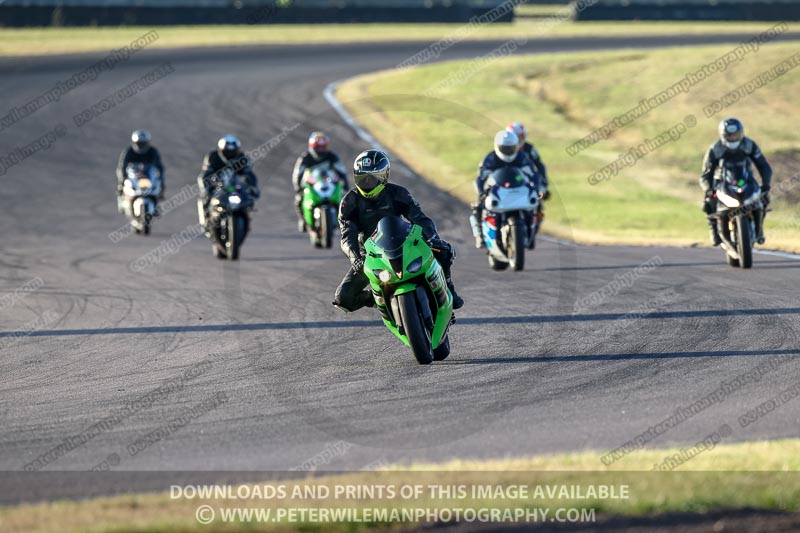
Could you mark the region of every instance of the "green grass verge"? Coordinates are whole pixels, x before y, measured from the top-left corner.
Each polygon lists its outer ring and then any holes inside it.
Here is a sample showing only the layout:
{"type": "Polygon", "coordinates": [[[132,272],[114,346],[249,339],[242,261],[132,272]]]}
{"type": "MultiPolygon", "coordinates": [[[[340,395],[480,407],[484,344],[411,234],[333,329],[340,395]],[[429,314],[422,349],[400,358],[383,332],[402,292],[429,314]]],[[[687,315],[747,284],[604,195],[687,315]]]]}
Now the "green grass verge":
{"type": "Polygon", "coordinates": [[[489,461],[457,461],[444,464],[427,464],[391,468],[383,471],[344,474],[293,481],[274,481],[267,484],[285,486],[287,498],[267,500],[172,499],[168,493],[117,496],[81,501],[65,501],[0,508],[0,528],[4,533],[27,532],[98,532],[290,531],[349,531],[386,524],[321,524],[304,522],[260,524],[251,523],[199,525],[194,517],[197,507],[206,504],[219,507],[255,507],[272,509],[298,507],[362,508],[454,507],[471,508],[490,507],[503,509],[576,507],[596,509],[597,513],[631,515],[677,512],[705,512],[713,510],[741,508],[800,510],[800,439],[725,445],[721,444],[698,455],[672,472],[651,472],[652,467],[680,449],[656,449],[635,451],[606,468],[596,452],[489,461]],[[401,485],[529,485],[530,494],[526,498],[500,497],[467,494],[465,498],[435,498],[427,493],[410,500],[333,497],[336,485],[392,485],[398,490],[401,485]],[[628,499],[534,498],[534,485],[588,485],[606,484],[628,485],[628,499]],[[292,498],[294,486],[325,485],[331,490],[331,496],[322,498],[292,498]]]}
{"type": "MultiPolygon", "coordinates": [[[[111,50],[125,46],[150,29],[156,29],[160,38],[148,48],[164,48],[272,44],[290,44],[412,40],[431,41],[454,36],[470,39],[544,38],[554,36],[697,34],[742,32],[759,33],[764,27],[764,23],[650,22],[550,23],[541,19],[522,19],[511,24],[478,26],[468,29],[464,24],[356,24],[232,26],[131,27],[112,28],[96,27],[74,28],[0,28],[0,56],[22,56],[56,54],[111,50]]],[[[789,24],[790,30],[800,31],[800,24],[789,24]]]]}
{"type": "Polygon", "coordinates": [[[555,197],[547,204],[545,232],[587,243],[691,245],[708,241],[705,220],[699,208],[702,194],[697,183],[703,155],[716,136],[717,123],[723,116],[736,115],[745,121],[747,131],[760,145],[775,168],[773,212],[767,217],[767,247],[800,252],[800,219],[796,201],[800,198],[800,179],[785,181],[800,170],[800,132],[794,126],[800,118],[795,96],[800,90],[800,67],[787,73],[709,119],[702,112],[706,105],[797,52],[797,43],[767,45],[701,82],[580,153],[571,157],[564,149],[623,112],[681,80],[687,74],[731,50],[732,46],[710,46],[642,51],[568,53],[453,62],[376,73],[349,80],[336,93],[347,109],[385,144],[434,183],[466,201],[473,201],[472,182],[481,158],[491,149],[493,133],[514,119],[525,122],[549,169],[555,197]],[[590,187],[586,178],[642,142],[665,131],[689,115],[695,115],[697,123],[677,140],[660,147],[607,181],[590,187]],[[424,95],[444,80],[455,80],[429,98],[424,95]]]}

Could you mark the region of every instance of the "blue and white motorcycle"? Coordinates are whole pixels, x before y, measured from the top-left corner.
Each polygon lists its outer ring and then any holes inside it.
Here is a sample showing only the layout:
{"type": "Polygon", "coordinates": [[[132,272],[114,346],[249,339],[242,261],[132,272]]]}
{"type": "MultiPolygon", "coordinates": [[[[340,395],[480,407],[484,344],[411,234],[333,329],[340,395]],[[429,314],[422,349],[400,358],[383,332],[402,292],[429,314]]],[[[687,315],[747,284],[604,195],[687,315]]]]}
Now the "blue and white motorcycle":
{"type": "Polygon", "coordinates": [[[525,249],[533,249],[540,219],[538,215],[540,208],[539,192],[533,183],[518,169],[511,167],[495,170],[488,178],[485,185],[488,190],[484,202],[482,220],[478,221],[470,217],[474,232],[481,231],[487,248],[489,265],[494,270],[506,270],[509,266],[516,271],[523,270],[525,262],[525,249]]]}

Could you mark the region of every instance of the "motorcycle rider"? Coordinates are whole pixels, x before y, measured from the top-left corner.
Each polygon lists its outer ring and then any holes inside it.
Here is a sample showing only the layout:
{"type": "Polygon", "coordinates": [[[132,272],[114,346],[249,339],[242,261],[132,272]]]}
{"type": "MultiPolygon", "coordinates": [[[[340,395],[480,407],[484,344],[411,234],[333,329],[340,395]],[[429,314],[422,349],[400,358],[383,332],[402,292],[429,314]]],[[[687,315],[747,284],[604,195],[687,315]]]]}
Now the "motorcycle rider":
{"type": "Polygon", "coordinates": [[[548,185],[547,169],[541,158],[541,156],[532,143],[527,141],[527,129],[521,122],[513,122],[507,126],[506,130],[516,134],[520,142],[520,150],[528,156],[533,164],[535,171],[540,175],[540,184],[544,190],[543,200],[548,199],[550,195],[548,185]]]}
{"type": "Polygon", "coordinates": [[[410,222],[422,227],[423,235],[443,269],[448,287],[453,295],[453,308],[458,309],[463,306],[464,300],[456,293],[451,276],[451,266],[455,256],[454,248],[439,237],[434,222],[423,213],[419,204],[404,187],[389,182],[390,164],[387,154],[375,148],[360,153],[353,162],[355,187],[344,196],[340,205],[339,217],[342,250],[351,262],[351,267],[336,290],[334,305],[346,311],[352,312],[366,306],[372,308],[375,304],[372,292],[368,289],[369,281],[363,271],[364,263],[364,241],[373,234],[380,220],[386,216],[402,216],[410,222]]]}
{"type": "Polygon", "coordinates": [[[343,184],[345,192],[349,189],[346,169],[338,156],[329,149],[330,141],[329,137],[322,132],[316,131],[311,133],[308,139],[308,149],[299,156],[295,164],[292,178],[295,192],[294,203],[296,213],[298,217],[298,232],[306,232],[306,226],[302,211],[303,189],[303,179],[306,171],[321,165],[325,165],[336,173],[343,184]]]}
{"type": "Polygon", "coordinates": [[[252,164],[249,158],[242,152],[240,139],[232,135],[226,135],[218,140],[217,149],[211,151],[205,156],[200,173],[197,178],[200,191],[200,198],[202,202],[206,223],[209,221],[208,207],[215,191],[224,186],[223,182],[226,171],[241,177],[246,185],[249,196],[254,200],[258,199],[260,195],[257,178],[252,169],[252,164]]]}
{"type": "MultiPolygon", "coordinates": [[[[765,157],[756,143],[744,134],[744,125],[739,119],[731,117],[722,120],[718,125],[719,140],[712,144],[704,157],[702,174],[699,183],[705,194],[703,206],[703,211],[708,215],[715,213],[717,209],[717,200],[715,193],[717,183],[716,174],[721,162],[743,163],[750,167],[750,162],[754,163],[761,177],[764,209],[762,213],[761,223],[757,225],[758,229],[757,242],[761,245],[766,241],[763,232],[763,217],[770,201],[769,192],[771,187],[772,169],[765,157]]],[[[709,219],[710,240],[714,247],[721,243],[716,220],[709,219]]]]}
{"type": "Polygon", "coordinates": [[[510,167],[518,168],[522,174],[528,178],[538,192],[541,199],[544,195],[544,190],[541,185],[539,178],[529,157],[521,151],[519,139],[513,131],[501,130],[494,137],[494,150],[485,156],[479,168],[475,183],[475,189],[478,197],[477,202],[472,205],[472,214],[474,218],[473,227],[476,243],[476,248],[484,248],[485,244],[479,223],[482,219],[483,206],[486,196],[485,184],[491,173],[501,168],[510,167]]]}
{"type": "MultiPolygon", "coordinates": [[[[117,187],[116,189],[118,198],[122,198],[124,181],[126,178],[126,169],[129,164],[142,164],[148,167],[153,167],[157,169],[161,178],[161,191],[158,198],[163,200],[165,192],[164,169],[159,152],[151,143],[151,135],[148,131],[142,130],[134,130],[131,135],[131,141],[130,145],[123,149],[120,155],[116,172],[117,176],[117,187]]],[[[120,212],[122,212],[121,202],[118,202],[120,212]]]]}

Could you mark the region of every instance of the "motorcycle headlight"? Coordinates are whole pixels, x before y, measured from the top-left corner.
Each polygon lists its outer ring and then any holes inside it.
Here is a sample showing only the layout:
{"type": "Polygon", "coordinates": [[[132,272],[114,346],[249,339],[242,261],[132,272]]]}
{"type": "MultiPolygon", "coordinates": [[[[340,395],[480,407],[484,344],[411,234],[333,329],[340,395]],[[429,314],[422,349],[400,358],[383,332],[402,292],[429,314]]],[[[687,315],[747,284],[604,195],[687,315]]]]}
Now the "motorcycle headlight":
{"type": "Polygon", "coordinates": [[[241,203],[241,199],[240,196],[236,195],[232,195],[230,196],[229,196],[228,200],[230,204],[236,205],[241,203]]]}
{"type": "Polygon", "coordinates": [[[380,281],[384,283],[388,282],[391,278],[392,277],[391,273],[387,270],[383,270],[379,272],[378,277],[380,281]]]}
{"type": "Polygon", "coordinates": [[[420,257],[411,262],[407,267],[407,271],[410,273],[418,273],[422,266],[422,258],[420,257]]]}

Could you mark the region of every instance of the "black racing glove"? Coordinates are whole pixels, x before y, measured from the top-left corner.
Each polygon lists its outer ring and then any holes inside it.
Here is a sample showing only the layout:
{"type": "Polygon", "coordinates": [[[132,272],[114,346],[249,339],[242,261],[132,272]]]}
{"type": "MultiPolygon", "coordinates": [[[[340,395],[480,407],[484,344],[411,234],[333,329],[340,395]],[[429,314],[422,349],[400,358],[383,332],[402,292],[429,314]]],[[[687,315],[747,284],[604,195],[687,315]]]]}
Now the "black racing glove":
{"type": "Polygon", "coordinates": [[[363,272],[364,266],[364,259],[359,257],[352,261],[351,265],[353,270],[358,273],[363,272]]]}
{"type": "Polygon", "coordinates": [[[714,191],[710,190],[705,191],[705,196],[702,208],[703,212],[707,214],[711,214],[715,211],[714,200],[714,191]]]}
{"type": "Polygon", "coordinates": [[[451,244],[444,240],[438,237],[433,237],[427,241],[428,245],[434,250],[438,250],[448,256],[454,261],[456,255],[455,249],[451,244]]]}
{"type": "Polygon", "coordinates": [[[447,243],[438,237],[432,237],[426,241],[429,246],[434,250],[439,251],[445,250],[449,243],[447,243]]]}
{"type": "Polygon", "coordinates": [[[762,192],[762,201],[764,205],[765,208],[770,204],[771,200],[769,192],[769,190],[762,192]]]}

